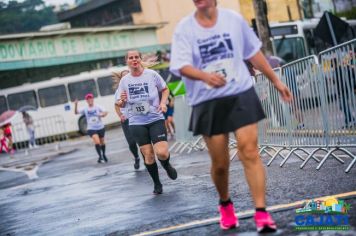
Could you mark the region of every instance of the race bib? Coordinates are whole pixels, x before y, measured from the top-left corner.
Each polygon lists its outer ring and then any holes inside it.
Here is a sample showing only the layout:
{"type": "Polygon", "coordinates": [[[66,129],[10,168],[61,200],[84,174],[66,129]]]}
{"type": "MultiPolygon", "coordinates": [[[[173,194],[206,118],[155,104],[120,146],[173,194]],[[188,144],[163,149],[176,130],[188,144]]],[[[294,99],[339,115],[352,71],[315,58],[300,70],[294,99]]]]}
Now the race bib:
{"type": "MultiPolygon", "coordinates": [[[[204,72],[211,73],[215,73],[220,75],[224,77],[227,83],[228,82],[235,80],[237,83],[238,79],[236,69],[233,65],[233,60],[231,59],[223,59],[225,60],[221,60],[213,62],[203,69],[204,72]]],[[[209,89],[212,89],[213,87],[207,84],[206,83],[206,87],[209,89]]]]}
{"type": "Polygon", "coordinates": [[[99,118],[95,116],[93,116],[89,118],[89,123],[94,124],[98,123],[99,122],[99,118]]]}
{"type": "Polygon", "coordinates": [[[132,103],[132,107],[131,109],[133,114],[136,115],[146,115],[149,111],[150,106],[148,102],[146,101],[142,101],[144,102],[137,102],[133,104],[132,103]]]}

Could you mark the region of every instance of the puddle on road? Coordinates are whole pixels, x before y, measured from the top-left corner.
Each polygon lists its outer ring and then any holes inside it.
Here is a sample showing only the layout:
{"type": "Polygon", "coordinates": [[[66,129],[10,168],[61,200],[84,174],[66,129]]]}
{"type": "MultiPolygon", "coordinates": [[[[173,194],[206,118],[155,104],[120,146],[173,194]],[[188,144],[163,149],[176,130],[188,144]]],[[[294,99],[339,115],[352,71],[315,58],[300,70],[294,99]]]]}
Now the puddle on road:
{"type": "Polygon", "coordinates": [[[9,163],[1,165],[0,168],[1,171],[8,171],[19,172],[23,173],[27,175],[29,179],[37,179],[38,177],[37,172],[39,168],[41,165],[49,162],[56,158],[73,152],[77,150],[76,148],[59,152],[51,156],[42,157],[41,159],[35,161],[31,160],[30,162],[26,163],[26,160],[24,160],[24,163],[18,163],[18,161],[14,163],[9,163]]]}

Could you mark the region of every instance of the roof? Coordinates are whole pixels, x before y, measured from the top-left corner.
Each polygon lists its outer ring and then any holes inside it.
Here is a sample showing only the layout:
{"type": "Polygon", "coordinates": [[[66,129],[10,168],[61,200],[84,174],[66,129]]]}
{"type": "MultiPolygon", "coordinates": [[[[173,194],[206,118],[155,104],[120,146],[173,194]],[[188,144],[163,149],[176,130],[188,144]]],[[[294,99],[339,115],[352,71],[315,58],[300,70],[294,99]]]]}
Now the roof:
{"type": "Polygon", "coordinates": [[[59,35],[75,34],[82,33],[94,33],[112,31],[126,31],[130,30],[151,29],[155,29],[163,27],[164,23],[158,23],[156,24],[148,24],[132,25],[118,26],[100,27],[96,27],[76,28],[63,30],[44,32],[34,32],[28,33],[12,34],[4,35],[0,36],[0,41],[3,40],[26,38],[43,37],[59,35]]]}
{"type": "Polygon", "coordinates": [[[117,1],[118,0],[99,0],[101,1],[95,0],[97,1],[90,1],[87,3],[80,5],[77,7],[73,8],[73,9],[61,12],[58,13],[58,17],[60,21],[63,21],[73,17],[74,16],[79,15],[86,12],[96,9],[102,6],[104,6],[110,3],[117,1]]]}

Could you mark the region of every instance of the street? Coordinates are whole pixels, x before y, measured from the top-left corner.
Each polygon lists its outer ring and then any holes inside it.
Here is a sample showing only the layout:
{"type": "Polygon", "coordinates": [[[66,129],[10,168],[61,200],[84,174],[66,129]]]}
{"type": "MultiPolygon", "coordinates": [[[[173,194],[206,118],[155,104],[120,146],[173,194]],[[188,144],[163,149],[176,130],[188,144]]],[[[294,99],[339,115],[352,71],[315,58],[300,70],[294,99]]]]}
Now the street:
{"type": "MultiPolygon", "coordinates": [[[[53,150],[54,144],[34,150],[27,156],[18,152],[13,159],[3,153],[0,157],[0,235],[130,235],[148,232],[152,235],[159,235],[156,230],[174,226],[170,231],[162,231],[164,235],[256,235],[253,220],[246,211],[254,210],[241,164],[236,158],[232,161],[230,175],[231,196],[237,212],[247,213],[240,219],[240,228],[225,232],[221,231],[216,220],[204,225],[206,220],[218,217],[217,205],[218,197],[210,178],[209,169],[210,163],[207,151],[195,152],[180,155],[172,153],[172,163],[178,170],[178,179],[174,181],[169,179],[160,164],[159,169],[164,194],[156,196],[152,194],[153,184],[141,161],[140,170],[134,171],[133,161],[120,127],[107,131],[107,155],[110,161],[106,164],[98,164],[94,147],[87,136],[62,142],[59,151],[53,150]],[[30,179],[23,171],[9,171],[9,167],[21,169],[22,162],[33,166],[38,165],[37,178],[30,179]],[[194,221],[193,225],[185,225],[194,221]],[[176,227],[183,224],[183,228],[176,227]]],[[[302,169],[298,169],[302,161],[292,157],[281,169],[277,160],[270,167],[266,167],[268,179],[267,186],[267,200],[268,206],[287,204],[308,199],[352,192],[345,201],[351,205],[349,220],[351,227],[350,231],[297,232],[293,230],[294,225],[295,209],[276,211],[273,215],[279,227],[279,231],[275,235],[356,235],[356,229],[356,167],[347,174],[343,171],[350,160],[343,165],[330,158],[318,172],[315,168],[317,163],[310,162],[302,169]]],[[[261,156],[265,164],[270,159],[266,156],[261,156]]]]}

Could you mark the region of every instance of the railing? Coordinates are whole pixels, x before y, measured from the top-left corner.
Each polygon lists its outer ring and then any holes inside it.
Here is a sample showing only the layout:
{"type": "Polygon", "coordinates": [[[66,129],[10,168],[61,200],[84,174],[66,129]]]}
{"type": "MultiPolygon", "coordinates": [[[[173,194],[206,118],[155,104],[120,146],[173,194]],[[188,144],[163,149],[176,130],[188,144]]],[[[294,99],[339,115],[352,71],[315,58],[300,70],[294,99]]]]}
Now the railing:
{"type": "MultiPolygon", "coordinates": [[[[349,172],[356,162],[356,43],[356,39],[321,52],[318,56],[309,56],[287,64],[274,70],[277,75],[290,89],[294,97],[292,103],[286,103],[282,101],[277,91],[263,73],[256,76],[255,88],[266,114],[267,118],[259,123],[259,134],[260,154],[270,155],[269,165],[278,158],[282,160],[280,164],[281,168],[290,158],[295,157],[302,162],[299,168],[303,168],[311,159],[318,163],[316,169],[319,170],[330,157],[343,164],[349,157],[351,161],[344,172],[349,172]]],[[[176,142],[169,150],[181,153],[185,151],[189,153],[194,150],[202,150],[206,148],[201,136],[194,138],[188,130],[191,108],[186,104],[184,96],[176,96],[175,103],[176,142]]],[[[235,140],[230,140],[229,144],[231,160],[237,155],[235,140]]]]}
{"type": "Polygon", "coordinates": [[[356,147],[356,100],[355,96],[356,90],[356,64],[355,55],[356,39],[320,53],[319,57],[311,56],[295,61],[275,70],[284,83],[291,89],[294,97],[292,103],[288,104],[283,102],[272,85],[263,74],[256,75],[256,90],[263,105],[267,118],[259,124],[259,142],[261,147],[260,153],[268,154],[271,158],[267,165],[269,165],[279,157],[282,158],[281,167],[294,155],[302,161],[300,168],[303,168],[311,159],[318,163],[317,170],[321,168],[328,158],[333,158],[344,165],[346,158],[351,158],[351,162],[344,172],[349,172],[356,161],[356,156],[352,153],[356,147]]]}
{"type": "Polygon", "coordinates": [[[30,134],[27,129],[27,128],[23,122],[15,123],[12,124],[12,131],[13,145],[14,149],[18,151],[24,149],[27,155],[31,148],[35,148],[40,147],[45,144],[54,143],[55,145],[55,149],[59,151],[60,145],[60,141],[63,141],[67,139],[67,136],[65,128],[64,120],[62,116],[57,115],[55,116],[50,116],[35,120],[33,125],[35,141],[35,145],[30,145],[30,138],[31,140],[30,134]]]}

